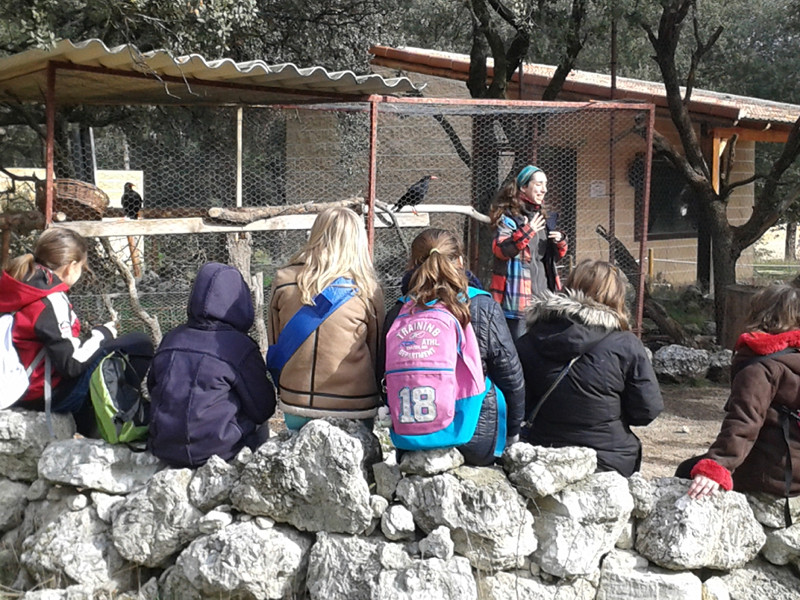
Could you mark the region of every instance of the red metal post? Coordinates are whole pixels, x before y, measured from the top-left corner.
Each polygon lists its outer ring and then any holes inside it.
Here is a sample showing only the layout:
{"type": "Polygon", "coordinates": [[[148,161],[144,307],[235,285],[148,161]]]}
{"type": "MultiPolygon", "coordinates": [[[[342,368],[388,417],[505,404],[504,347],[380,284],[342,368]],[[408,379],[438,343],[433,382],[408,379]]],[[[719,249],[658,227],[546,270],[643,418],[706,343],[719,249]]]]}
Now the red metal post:
{"type": "Polygon", "coordinates": [[[369,159],[368,182],[367,205],[367,233],[369,250],[372,255],[374,247],[374,226],[376,183],[377,136],[378,114],[378,104],[380,97],[371,95],[370,100],[370,140],[369,159]]]}
{"type": "Polygon", "coordinates": [[[46,153],[45,157],[46,169],[46,178],[45,185],[46,193],[45,216],[45,227],[49,227],[52,222],[54,194],[54,163],[55,111],[56,109],[55,102],[56,66],[50,61],[47,68],[47,85],[45,102],[46,104],[46,153]]]}
{"type": "Polygon", "coordinates": [[[651,105],[649,109],[649,116],[646,143],[645,169],[644,176],[643,202],[639,259],[639,271],[640,283],[637,296],[636,319],[636,333],[641,338],[644,304],[644,296],[646,281],[646,273],[645,260],[647,249],[647,226],[649,219],[649,207],[652,159],[653,155],[653,138],[655,123],[655,106],[651,105]]]}

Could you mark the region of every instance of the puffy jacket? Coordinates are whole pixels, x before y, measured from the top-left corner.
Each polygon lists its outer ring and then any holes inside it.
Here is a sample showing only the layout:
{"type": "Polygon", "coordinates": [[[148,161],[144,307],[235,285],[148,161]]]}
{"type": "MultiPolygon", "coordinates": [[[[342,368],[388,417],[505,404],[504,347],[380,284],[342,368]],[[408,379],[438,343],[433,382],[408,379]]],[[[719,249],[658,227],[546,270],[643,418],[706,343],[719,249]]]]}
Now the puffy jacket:
{"type": "Polygon", "coordinates": [[[655,374],[641,342],[632,332],[620,330],[619,319],[612,309],[585,297],[582,293],[567,290],[565,294],[544,293],[532,307],[527,318],[528,332],[516,342],[526,381],[526,414],[530,414],[540,399],[572,358],[582,354],[546,400],[536,416],[528,441],[535,445],[559,447],[580,446],[596,449],[599,470],[614,470],[627,477],[639,469],[641,458],[641,443],[629,427],[647,425],[663,411],[663,401],[655,374]]]}
{"type": "MultiPolygon", "coordinates": [[[[281,409],[286,413],[309,418],[333,417],[359,419],[374,418],[380,403],[380,396],[376,376],[376,362],[380,325],[384,316],[383,293],[377,286],[371,297],[366,301],[359,296],[350,298],[322,323],[300,346],[283,367],[278,384],[281,409]]],[[[273,284],[268,327],[270,344],[274,344],[287,323],[302,306],[297,280],[302,265],[291,265],[277,271],[273,284]]]]}
{"type": "Polygon", "coordinates": [[[165,335],[154,357],[148,377],[152,406],[148,446],[152,453],[171,465],[195,467],[203,464],[215,454],[227,461],[246,445],[256,446],[256,428],[273,414],[275,409],[275,392],[267,377],[265,361],[255,341],[246,334],[253,324],[254,313],[250,292],[241,275],[235,268],[216,263],[208,263],[200,269],[192,289],[188,307],[188,322],[172,330],[165,335]]]}
{"type": "MultiPolygon", "coordinates": [[[[501,307],[491,296],[481,294],[470,298],[470,320],[479,346],[484,372],[503,393],[507,404],[506,435],[510,437],[518,435],[524,411],[525,391],[522,368],[501,307]]],[[[491,389],[485,397],[475,434],[470,442],[458,448],[468,464],[480,466],[493,463],[497,432],[497,406],[495,390],[491,389]]],[[[388,312],[383,331],[388,331],[404,303],[398,301],[388,312]]],[[[385,341],[381,343],[380,362],[381,377],[385,368],[385,341]]],[[[408,276],[403,281],[403,294],[407,288],[408,276]]]]}
{"type": "MultiPolygon", "coordinates": [[[[70,388],[69,381],[83,374],[93,363],[104,341],[112,339],[111,331],[102,326],[94,328],[87,340],[80,340],[81,326],[67,295],[69,288],[50,269],[37,264],[31,277],[25,282],[18,281],[4,271],[0,277],[0,313],[14,312],[13,342],[23,365],[27,368],[44,346],[51,360],[53,395],[56,400],[64,388],[70,388]]],[[[45,365],[43,360],[30,376],[28,391],[20,402],[31,404],[42,399],[43,394],[45,365]]]]}
{"type": "MultiPolygon", "coordinates": [[[[717,437],[704,457],[711,459],[732,473],[733,487],[736,491],[765,492],[778,496],[785,496],[784,478],[787,461],[787,446],[783,436],[781,409],[800,411],[800,331],[795,330],[779,334],[745,333],[739,338],[732,364],[731,394],[725,405],[726,414],[717,437]],[[787,348],[796,348],[798,352],[765,357],[787,348]]],[[[800,428],[797,421],[789,417],[788,425],[792,472],[789,496],[800,496],[800,428]]],[[[713,476],[700,469],[691,473],[713,476]]]]}

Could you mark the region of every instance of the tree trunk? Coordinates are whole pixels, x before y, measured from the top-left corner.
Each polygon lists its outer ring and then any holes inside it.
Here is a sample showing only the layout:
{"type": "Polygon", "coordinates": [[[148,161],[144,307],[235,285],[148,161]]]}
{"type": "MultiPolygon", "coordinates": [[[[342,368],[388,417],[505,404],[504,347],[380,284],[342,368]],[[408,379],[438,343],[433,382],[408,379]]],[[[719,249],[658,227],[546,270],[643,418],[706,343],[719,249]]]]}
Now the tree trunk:
{"type": "Polygon", "coordinates": [[[741,248],[735,247],[733,237],[733,232],[727,218],[726,206],[722,201],[711,201],[711,224],[713,244],[712,253],[714,292],[714,307],[717,336],[717,342],[721,341],[722,332],[725,313],[725,304],[728,287],[736,283],[736,263],[741,253],[741,248]]]}
{"type": "Polygon", "coordinates": [[[797,234],[797,221],[789,221],[786,226],[785,250],[784,257],[784,261],[795,261],[797,258],[796,244],[797,234]]]}

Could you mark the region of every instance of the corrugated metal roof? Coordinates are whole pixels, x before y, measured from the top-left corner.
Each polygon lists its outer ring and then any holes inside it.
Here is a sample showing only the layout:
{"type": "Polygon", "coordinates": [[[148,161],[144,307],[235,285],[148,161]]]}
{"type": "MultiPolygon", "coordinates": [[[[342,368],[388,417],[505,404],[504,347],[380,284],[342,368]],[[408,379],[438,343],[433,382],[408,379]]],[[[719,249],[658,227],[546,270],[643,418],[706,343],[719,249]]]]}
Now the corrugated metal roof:
{"type": "Polygon", "coordinates": [[[90,39],[80,42],[60,41],[52,49],[33,49],[0,59],[0,101],[43,102],[45,97],[48,62],[55,61],[59,67],[56,78],[56,97],[58,102],[66,104],[89,103],[105,104],[226,103],[263,104],[301,101],[336,96],[397,95],[417,90],[407,77],[386,79],[378,75],[357,75],[351,71],[330,72],[321,67],[300,68],[290,63],[271,65],[259,60],[237,63],[230,59],[209,60],[197,54],[174,57],[164,49],[141,53],[133,44],[109,48],[99,39],[90,39]]]}
{"type": "MultiPolygon", "coordinates": [[[[699,89],[693,89],[689,107],[692,112],[729,119],[735,122],[750,121],[754,124],[792,125],[800,115],[800,106],[796,105],[699,89]]],[[[465,80],[469,70],[470,59],[468,55],[409,47],[394,48],[383,46],[373,46],[369,51],[375,55],[374,64],[382,65],[457,79],[465,80]]],[[[600,99],[610,98],[611,79],[610,75],[574,70],[569,73],[563,88],[564,98],[571,94],[600,99]]],[[[659,106],[666,106],[666,96],[664,83],[617,77],[617,97],[651,102],[659,106]]],[[[529,94],[546,86],[554,74],[556,67],[550,65],[525,63],[524,67],[523,87],[529,94]]],[[[515,85],[509,90],[512,94],[519,88],[515,85]]],[[[489,60],[490,74],[493,62],[489,60]]],[[[519,81],[516,72],[513,81],[519,81]]]]}

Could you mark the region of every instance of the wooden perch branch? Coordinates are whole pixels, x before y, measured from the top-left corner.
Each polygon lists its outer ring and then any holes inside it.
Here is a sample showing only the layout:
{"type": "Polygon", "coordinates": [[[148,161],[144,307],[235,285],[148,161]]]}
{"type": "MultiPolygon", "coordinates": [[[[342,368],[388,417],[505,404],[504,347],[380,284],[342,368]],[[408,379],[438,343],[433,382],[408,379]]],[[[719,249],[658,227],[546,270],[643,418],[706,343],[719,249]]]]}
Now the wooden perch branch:
{"type": "Polygon", "coordinates": [[[258,220],[288,215],[305,214],[313,214],[321,212],[326,209],[340,206],[354,209],[364,205],[364,199],[359,197],[353,197],[344,200],[322,203],[309,202],[295,205],[277,206],[232,208],[213,207],[208,210],[208,216],[212,218],[237,223],[250,223],[258,220]]]}
{"type": "MultiPolygon", "coordinates": [[[[281,206],[230,208],[215,207],[208,210],[208,216],[215,219],[236,223],[246,224],[259,220],[289,215],[306,214],[316,214],[328,208],[342,206],[364,213],[365,199],[360,197],[354,197],[334,202],[317,203],[311,202],[293,205],[281,206]]],[[[490,223],[489,217],[477,211],[474,207],[466,205],[422,204],[415,207],[419,213],[451,213],[462,214],[480,222],[490,223]]],[[[376,207],[387,213],[393,213],[386,203],[376,200],[376,207]]],[[[397,226],[396,219],[393,219],[395,226],[397,226]]]]}
{"type": "Polygon", "coordinates": [[[118,271],[125,281],[127,285],[132,308],[136,315],[144,322],[148,329],[155,346],[160,345],[162,338],[162,333],[159,322],[157,317],[150,316],[143,308],[140,303],[135,279],[128,268],[115,252],[106,238],[99,238],[100,243],[104,249],[107,256],[114,264],[118,271]]]}

